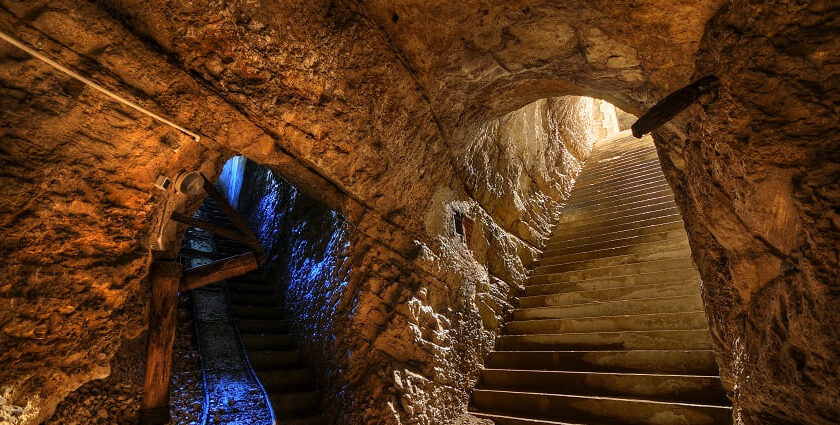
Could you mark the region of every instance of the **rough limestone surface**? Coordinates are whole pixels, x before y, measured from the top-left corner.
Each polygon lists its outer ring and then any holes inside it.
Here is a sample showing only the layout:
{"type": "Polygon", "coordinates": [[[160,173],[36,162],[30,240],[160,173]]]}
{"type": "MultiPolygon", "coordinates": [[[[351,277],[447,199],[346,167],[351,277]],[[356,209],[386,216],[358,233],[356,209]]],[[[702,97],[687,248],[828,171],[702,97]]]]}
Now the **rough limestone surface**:
{"type": "MultiPolygon", "coordinates": [[[[198,142],[105,98],[4,43],[0,43],[0,121],[3,199],[0,209],[0,417],[15,423],[39,423],[67,393],[90,379],[104,376],[122,337],[136,336],[142,330],[148,260],[144,242],[163,201],[153,191],[154,176],[196,168],[214,177],[224,159],[237,152],[269,166],[309,196],[342,213],[353,227],[349,260],[358,274],[349,281],[375,328],[365,328],[383,352],[411,363],[373,374],[359,368],[350,379],[393,384],[370,389],[371,420],[423,418],[440,422],[461,412],[469,382],[454,382],[469,374],[485,340],[473,333],[476,315],[492,329],[487,309],[503,291],[479,304],[474,297],[511,284],[536,251],[532,245],[548,229],[549,205],[538,205],[552,190],[526,156],[517,167],[474,147],[501,117],[543,98],[582,94],[607,100],[637,115],[671,92],[708,73],[720,77],[722,87],[654,134],[660,156],[685,218],[694,255],[704,280],[703,295],[721,367],[741,423],[837,423],[840,385],[838,334],[840,210],[838,138],[840,6],[830,0],[798,2],[792,0],[486,1],[353,0],[343,1],[0,0],[0,29],[145,106],[203,135],[198,142]],[[428,351],[387,339],[413,328],[418,341],[469,341],[441,353],[446,363],[424,362],[428,351]],[[456,206],[476,223],[471,251],[444,230],[456,206]],[[498,186],[482,161],[487,162],[510,181],[498,186]],[[524,223],[496,204],[528,212],[524,223]],[[521,195],[524,209],[514,199],[496,200],[492,194],[521,195]]],[[[340,409],[362,415],[360,405],[350,401],[340,409]]]]}
{"type": "Polygon", "coordinates": [[[265,167],[247,166],[239,209],[257,231],[271,258],[268,274],[287,289],[287,308],[297,335],[320,379],[323,407],[338,423],[408,423],[435,424],[454,418],[465,410],[471,387],[525,276],[527,266],[546,237],[583,161],[600,131],[600,107],[603,102],[579,97],[542,100],[483,125],[466,148],[461,164],[473,177],[473,189],[486,203],[447,186],[438,191],[426,220],[427,232],[437,238],[421,249],[420,258],[433,273],[406,266],[405,260],[347,222],[341,215],[294,188],[265,167]],[[457,235],[453,218],[456,211],[474,221],[469,235],[457,235]]]}

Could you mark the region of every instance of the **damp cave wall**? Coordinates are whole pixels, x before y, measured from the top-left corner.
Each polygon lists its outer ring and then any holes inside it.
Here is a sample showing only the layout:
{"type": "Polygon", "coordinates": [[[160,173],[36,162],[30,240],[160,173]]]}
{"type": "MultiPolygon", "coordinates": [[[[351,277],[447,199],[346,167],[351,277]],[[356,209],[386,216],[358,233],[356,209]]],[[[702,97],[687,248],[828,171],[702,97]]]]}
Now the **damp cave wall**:
{"type": "Polygon", "coordinates": [[[338,212],[302,192],[269,168],[249,161],[245,169],[239,209],[260,238],[269,258],[263,273],[286,290],[287,310],[294,331],[320,381],[324,410],[339,424],[375,423],[388,424],[408,423],[429,424],[445,423],[463,413],[478,372],[532,263],[560,214],[563,203],[595,140],[618,132],[611,104],[590,98],[568,96],[541,100],[477,128],[461,157],[463,170],[470,176],[472,195],[441,185],[432,201],[426,220],[427,231],[439,242],[436,247],[422,246],[420,256],[436,273],[421,272],[407,266],[402,258],[353,226],[338,212]],[[454,216],[456,211],[475,223],[463,239],[455,232],[454,216]]]}

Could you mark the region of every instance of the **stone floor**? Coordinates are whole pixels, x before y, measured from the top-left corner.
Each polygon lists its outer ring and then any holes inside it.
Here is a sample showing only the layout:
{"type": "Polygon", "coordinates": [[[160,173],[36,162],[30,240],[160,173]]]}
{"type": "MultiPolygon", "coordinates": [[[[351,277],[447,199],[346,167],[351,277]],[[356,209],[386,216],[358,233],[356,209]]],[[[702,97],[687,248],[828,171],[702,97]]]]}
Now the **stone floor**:
{"type": "MultiPolygon", "coordinates": [[[[111,363],[112,370],[110,376],[104,379],[91,381],[69,395],[57,408],[55,414],[44,423],[50,425],[121,425],[137,423],[143,382],[143,370],[145,355],[145,336],[125,342],[111,363]]],[[[173,378],[171,400],[171,424],[192,425],[201,423],[202,405],[204,394],[200,360],[193,334],[192,306],[187,297],[182,295],[178,306],[178,325],[174,347],[173,378]]]]}

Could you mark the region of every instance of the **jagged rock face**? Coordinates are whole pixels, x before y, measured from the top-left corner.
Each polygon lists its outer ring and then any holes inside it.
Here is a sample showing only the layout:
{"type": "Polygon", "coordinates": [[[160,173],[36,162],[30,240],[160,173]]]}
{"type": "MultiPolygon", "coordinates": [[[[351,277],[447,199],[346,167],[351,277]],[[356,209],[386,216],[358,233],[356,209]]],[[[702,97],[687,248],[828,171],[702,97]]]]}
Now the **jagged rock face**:
{"type": "Polygon", "coordinates": [[[473,197],[450,186],[440,187],[426,219],[426,232],[435,239],[421,252],[421,260],[434,274],[406,266],[404,259],[342,220],[335,213],[285,182],[249,168],[240,209],[260,232],[272,258],[270,275],[287,288],[287,304],[300,341],[319,372],[326,408],[339,423],[441,423],[465,411],[470,389],[485,355],[491,348],[517,289],[524,282],[526,266],[547,236],[552,224],[600,130],[602,102],[590,98],[568,97],[540,101],[481,126],[464,152],[457,155],[470,176],[473,197]],[[453,218],[456,211],[474,222],[468,238],[457,235],[453,218]]]}
{"type": "Polygon", "coordinates": [[[724,372],[734,388],[737,414],[745,423],[836,423],[840,417],[838,362],[840,325],[839,315],[840,253],[840,132],[837,124],[840,51],[840,8],[830,2],[754,4],[740,1],[723,8],[709,24],[698,59],[699,73],[713,73],[722,79],[722,89],[678,121],[677,133],[684,131],[685,137],[661,132],[660,153],[687,220],[694,256],[703,276],[705,304],[724,372]]]}
{"type": "MultiPolygon", "coordinates": [[[[528,201],[554,198],[559,177],[526,160],[513,168],[481,148],[517,151],[481,142],[481,131],[492,132],[498,118],[538,99],[569,94],[600,96],[636,114],[696,76],[712,73],[722,79],[719,94],[688,110],[656,135],[663,163],[686,220],[695,257],[704,278],[704,296],[724,375],[731,384],[736,408],[744,423],[831,423],[838,415],[838,251],[837,62],[838,9],[832,2],[736,1],[537,2],[303,1],[291,2],[2,0],[0,25],[19,38],[203,136],[199,144],[70,80],[5,44],[0,44],[0,119],[3,137],[2,284],[0,288],[1,364],[0,393],[6,402],[0,410],[22,422],[37,423],[67,391],[104,371],[122,333],[136,333],[142,324],[143,280],[148,262],[143,244],[162,199],[152,195],[154,176],[195,168],[214,176],[222,159],[235,151],[274,168],[309,195],[342,212],[359,230],[358,247],[370,245],[369,253],[355,257],[359,282],[359,295],[406,307],[404,314],[377,320],[386,336],[417,328],[425,341],[447,325],[458,341],[488,341],[471,330],[493,328],[492,299],[476,295],[506,286],[482,275],[485,266],[508,286],[536,252],[530,246],[544,234],[551,208],[527,208],[528,201]],[[476,231],[473,251],[458,248],[444,230],[456,206],[487,230],[499,226],[503,239],[476,231]],[[509,176],[506,185],[492,184],[488,170],[509,176]],[[520,225],[509,207],[530,213],[520,225]],[[534,183],[522,184],[525,174],[537,175],[534,183]],[[524,208],[511,201],[521,194],[524,208]]],[[[443,373],[420,366],[395,370],[373,382],[394,382],[389,394],[415,394],[390,405],[395,418],[421,414],[434,421],[456,414],[470,382],[438,383],[469,375],[482,346],[452,347],[468,353],[447,357],[443,373]]],[[[380,339],[381,352],[410,357],[414,350],[380,339]]],[[[556,156],[559,149],[533,151],[556,156]]]]}
{"type": "Polygon", "coordinates": [[[0,205],[0,251],[3,257],[0,276],[0,423],[39,423],[67,393],[88,380],[108,376],[110,360],[123,337],[136,337],[143,328],[144,292],[140,282],[148,267],[148,254],[140,234],[148,227],[158,202],[152,184],[157,173],[172,174],[182,168],[196,168],[212,173],[221,157],[219,152],[209,151],[165,127],[157,126],[128,109],[109,103],[74,80],[58,76],[4,43],[2,49],[0,105],[3,201],[0,205]]]}

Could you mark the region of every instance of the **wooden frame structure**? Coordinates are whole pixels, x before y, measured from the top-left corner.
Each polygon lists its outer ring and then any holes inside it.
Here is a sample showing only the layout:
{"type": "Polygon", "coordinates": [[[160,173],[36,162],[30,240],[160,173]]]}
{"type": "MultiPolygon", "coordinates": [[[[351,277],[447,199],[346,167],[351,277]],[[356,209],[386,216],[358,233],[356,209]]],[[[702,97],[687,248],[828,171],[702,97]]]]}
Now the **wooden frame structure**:
{"type": "Polygon", "coordinates": [[[163,218],[161,226],[170,226],[172,221],[203,229],[224,238],[240,242],[251,248],[253,252],[230,257],[197,267],[184,270],[175,259],[180,246],[180,240],[174,245],[160,248],[165,250],[154,251],[150,270],[151,294],[143,394],[139,421],[140,425],[161,425],[170,421],[169,400],[173,345],[175,336],[178,292],[190,290],[256,270],[265,259],[259,240],[208,179],[204,178],[203,187],[205,194],[213,199],[237,229],[232,229],[190,217],[174,210],[163,218]]]}

